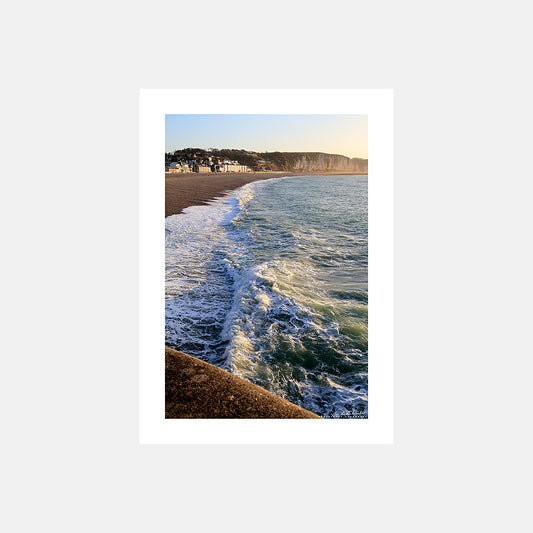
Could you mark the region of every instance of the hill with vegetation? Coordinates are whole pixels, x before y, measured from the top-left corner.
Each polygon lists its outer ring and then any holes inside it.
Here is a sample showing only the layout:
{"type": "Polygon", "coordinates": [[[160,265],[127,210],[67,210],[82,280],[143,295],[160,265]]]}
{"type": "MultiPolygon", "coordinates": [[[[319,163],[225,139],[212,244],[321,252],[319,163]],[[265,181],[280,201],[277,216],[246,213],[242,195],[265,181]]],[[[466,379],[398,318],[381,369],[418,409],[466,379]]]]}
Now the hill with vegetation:
{"type": "Polygon", "coordinates": [[[246,166],[255,171],[262,171],[266,170],[296,172],[336,171],[360,173],[368,173],[368,160],[360,158],[350,158],[341,155],[316,152],[254,152],[241,149],[218,149],[212,148],[208,150],[197,148],[186,148],[166,153],[166,162],[173,162],[183,159],[201,161],[208,155],[221,161],[227,159],[234,161],[246,166]]]}

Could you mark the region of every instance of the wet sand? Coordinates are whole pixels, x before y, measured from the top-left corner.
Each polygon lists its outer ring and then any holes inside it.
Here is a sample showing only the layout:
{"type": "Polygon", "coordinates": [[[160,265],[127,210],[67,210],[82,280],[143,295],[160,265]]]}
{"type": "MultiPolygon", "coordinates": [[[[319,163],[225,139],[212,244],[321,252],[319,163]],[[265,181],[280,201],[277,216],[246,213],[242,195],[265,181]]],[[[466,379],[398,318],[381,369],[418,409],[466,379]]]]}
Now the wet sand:
{"type": "Polygon", "coordinates": [[[282,176],[292,175],[286,172],[274,172],[270,173],[209,173],[201,174],[195,173],[187,174],[165,173],[165,217],[181,213],[184,208],[194,205],[205,205],[207,201],[251,182],[282,176]]]}

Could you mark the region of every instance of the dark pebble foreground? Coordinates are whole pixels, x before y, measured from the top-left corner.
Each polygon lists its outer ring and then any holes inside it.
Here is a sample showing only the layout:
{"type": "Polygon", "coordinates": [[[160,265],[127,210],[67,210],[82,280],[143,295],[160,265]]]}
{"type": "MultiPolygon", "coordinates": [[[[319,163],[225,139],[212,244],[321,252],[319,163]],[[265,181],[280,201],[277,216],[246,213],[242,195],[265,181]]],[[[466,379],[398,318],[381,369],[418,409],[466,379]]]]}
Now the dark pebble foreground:
{"type": "Polygon", "coordinates": [[[256,418],[283,419],[322,418],[317,415],[293,404],[241,378],[201,360],[166,347],[165,356],[166,381],[165,386],[165,418],[256,418]]]}

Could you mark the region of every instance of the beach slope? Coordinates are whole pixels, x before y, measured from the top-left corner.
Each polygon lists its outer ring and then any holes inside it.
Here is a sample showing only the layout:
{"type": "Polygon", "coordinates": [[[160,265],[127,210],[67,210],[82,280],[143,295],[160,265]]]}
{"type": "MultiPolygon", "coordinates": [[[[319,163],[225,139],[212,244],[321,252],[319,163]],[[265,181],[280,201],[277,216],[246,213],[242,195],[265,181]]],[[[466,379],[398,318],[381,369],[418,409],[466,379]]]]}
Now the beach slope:
{"type": "Polygon", "coordinates": [[[165,356],[166,381],[165,386],[165,418],[254,418],[285,419],[322,418],[317,415],[295,405],[271,393],[260,387],[201,360],[166,347],[165,356]]]}
{"type": "Polygon", "coordinates": [[[184,208],[194,205],[206,205],[213,197],[221,196],[250,182],[288,175],[287,173],[273,172],[269,173],[233,173],[179,174],[165,173],[165,217],[181,213],[184,208]]]}

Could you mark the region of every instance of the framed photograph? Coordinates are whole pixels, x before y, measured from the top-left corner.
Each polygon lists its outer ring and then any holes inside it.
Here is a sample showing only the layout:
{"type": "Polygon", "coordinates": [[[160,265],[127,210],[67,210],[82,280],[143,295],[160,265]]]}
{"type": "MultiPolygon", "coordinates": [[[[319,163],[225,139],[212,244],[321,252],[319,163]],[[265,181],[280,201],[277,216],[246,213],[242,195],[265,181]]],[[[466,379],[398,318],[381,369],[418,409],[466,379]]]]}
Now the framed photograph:
{"type": "Polygon", "coordinates": [[[393,442],[393,90],[242,90],[168,90],[146,89],[140,92],[141,303],[140,332],[140,443],[153,444],[387,444],[393,442]]]}

